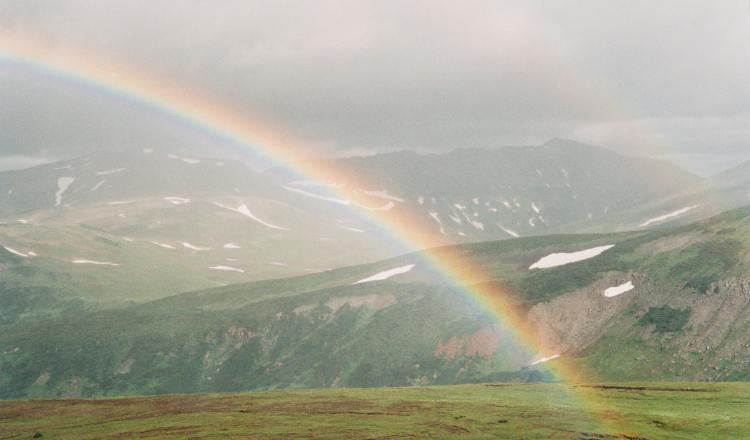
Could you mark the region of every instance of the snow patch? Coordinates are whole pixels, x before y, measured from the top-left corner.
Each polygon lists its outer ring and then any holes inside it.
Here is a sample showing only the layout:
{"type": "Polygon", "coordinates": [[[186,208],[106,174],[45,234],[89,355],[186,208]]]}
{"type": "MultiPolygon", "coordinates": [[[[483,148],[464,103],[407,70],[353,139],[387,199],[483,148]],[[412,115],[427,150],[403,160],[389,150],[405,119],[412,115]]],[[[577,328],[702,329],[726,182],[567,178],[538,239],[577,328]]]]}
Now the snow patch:
{"type": "Polygon", "coordinates": [[[604,292],[604,296],[609,298],[614,297],[629,291],[635,288],[631,280],[627,282],[617,286],[607,288],[604,292]]]}
{"type": "Polygon", "coordinates": [[[498,223],[495,223],[501,230],[515,238],[521,237],[520,236],[520,235],[514,231],[510,229],[505,227],[502,225],[498,223]]]}
{"type": "Polygon", "coordinates": [[[191,199],[187,198],[170,196],[171,197],[164,197],[164,201],[165,200],[174,205],[178,205],[187,204],[192,202],[191,199]]]}
{"type": "Polygon", "coordinates": [[[530,363],[529,365],[532,366],[547,362],[560,357],[560,354],[554,354],[554,355],[543,357],[530,363]]]}
{"type": "Polygon", "coordinates": [[[286,186],[282,186],[285,190],[297,193],[305,196],[314,198],[326,201],[343,205],[348,205],[352,202],[349,200],[341,199],[330,197],[324,196],[314,193],[297,188],[286,186]]]}
{"type": "Polygon", "coordinates": [[[461,218],[456,215],[448,215],[449,218],[456,223],[460,225],[464,224],[463,223],[461,219],[461,218]]]}
{"type": "Polygon", "coordinates": [[[120,266],[120,264],[119,263],[115,263],[103,261],[97,261],[85,259],[74,259],[71,263],[78,264],[86,264],[97,265],[116,266],[120,266]]]}
{"type": "Polygon", "coordinates": [[[228,243],[223,246],[224,249],[239,249],[242,248],[238,245],[234,243],[228,243]]]}
{"type": "Polygon", "coordinates": [[[541,211],[539,207],[534,203],[532,201],[531,206],[532,208],[536,214],[539,214],[541,211]]]}
{"type": "Polygon", "coordinates": [[[181,245],[186,248],[197,251],[207,251],[211,249],[212,248],[206,247],[202,247],[194,245],[188,242],[180,242],[181,245]]]}
{"type": "Polygon", "coordinates": [[[391,269],[377,273],[369,277],[360,280],[353,284],[358,284],[376,281],[380,281],[388,279],[396,275],[406,273],[412,270],[416,266],[413,264],[407,265],[391,269]]]}
{"type": "Polygon", "coordinates": [[[5,246],[3,246],[4,249],[9,252],[16,255],[24,258],[28,258],[36,255],[31,252],[27,253],[25,253],[21,252],[9,247],[5,246]]]}
{"type": "Polygon", "coordinates": [[[339,226],[342,228],[351,231],[361,233],[365,232],[364,230],[352,227],[344,226],[339,226]]]}
{"type": "Polygon", "coordinates": [[[273,229],[282,230],[288,230],[288,228],[275,225],[267,222],[259,218],[252,213],[247,206],[248,205],[243,204],[236,208],[234,208],[215,202],[213,203],[217,206],[238,213],[255,221],[265,226],[273,229]]]}
{"type": "Polygon", "coordinates": [[[127,169],[125,168],[119,168],[117,169],[108,170],[102,171],[98,171],[96,174],[99,176],[103,176],[118,173],[123,171],[127,169]]]}
{"type": "Polygon", "coordinates": [[[175,247],[169,244],[156,241],[150,241],[150,243],[163,248],[168,249],[175,249],[175,247]]]}
{"type": "Polygon", "coordinates": [[[180,158],[180,160],[184,162],[192,165],[199,164],[201,160],[189,158],[180,158]]]}
{"type": "Polygon", "coordinates": [[[379,190],[373,191],[367,190],[363,190],[363,193],[370,196],[397,202],[404,202],[404,199],[391,195],[385,190],[379,190]]]}
{"type": "Polygon", "coordinates": [[[691,206],[685,207],[664,215],[652,218],[647,220],[639,225],[639,227],[645,227],[651,224],[661,222],[669,219],[683,214],[689,211],[698,207],[700,205],[693,205],[691,206]]]}
{"type": "Polygon", "coordinates": [[[97,191],[106,181],[107,180],[101,180],[101,181],[97,183],[94,187],[92,187],[90,191],[93,192],[97,191]]]}
{"type": "Polygon", "coordinates": [[[395,207],[395,205],[392,200],[387,202],[387,203],[379,207],[370,207],[362,205],[358,205],[361,207],[369,211],[387,211],[395,207]]]}
{"type": "Polygon", "coordinates": [[[55,206],[61,206],[63,198],[63,194],[67,191],[70,186],[76,179],[72,177],[60,177],[57,182],[58,189],[55,195],[56,201],[55,206]]]}
{"type": "Polygon", "coordinates": [[[219,265],[217,266],[212,266],[208,268],[212,270],[224,271],[228,271],[242,273],[246,272],[242,269],[237,268],[228,266],[219,265]]]}
{"type": "Polygon", "coordinates": [[[444,228],[442,222],[439,217],[437,212],[429,212],[430,217],[434,219],[438,224],[441,235],[445,235],[445,234],[444,228]]]}
{"type": "Polygon", "coordinates": [[[529,269],[541,269],[559,266],[581,261],[592,258],[615,246],[613,245],[605,245],[570,253],[552,253],[542,258],[530,266],[529,269]]]}

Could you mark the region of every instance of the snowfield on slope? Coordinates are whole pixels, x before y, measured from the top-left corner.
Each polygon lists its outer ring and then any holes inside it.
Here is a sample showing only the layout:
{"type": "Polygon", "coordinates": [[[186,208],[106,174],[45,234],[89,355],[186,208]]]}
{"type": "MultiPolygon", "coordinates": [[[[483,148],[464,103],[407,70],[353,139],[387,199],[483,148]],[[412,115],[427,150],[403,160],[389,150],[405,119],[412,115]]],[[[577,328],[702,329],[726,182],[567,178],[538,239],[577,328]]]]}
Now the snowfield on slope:
{"type": "Polygon", "coordinates": [[[60,177],[57,182],[58,189],[55,195],[56,202],[55,203],[55,207],[61,206],[63,198],[63,194],[67,191],[70,186],[76,179],[72,177],[60,177]]]}
{"type": "Polygon", "coordinates": [[[614,244],[610,245],[606,245],[569,253],[552,253],[540,259],[529,267],[530,270],[537,269],[541,269],[555,267],[577,262],[592,258],[597,256],[614,246],[614,244]]]}
{"type": "Polygon", "coordinates": [[[225,271],[235,272],[242,273],[246,272],[242,269],[237,268],[228,266],[218,265],[220,266],[212,266],[208,268],[212,270],[225,271]]]}
{"type": "Polygon", "coordinates": [[[413,264],[407,265],[391,269],[377,273],[369,277],[360,280],[353,284],[358,284],[376,281],[380,281],[388,279],[396,275],[406,273],[412,270],[416,266],[413,264]]]}
{"type": "Polygon", "coordinates": [[[169,244],[156,241],[150,241],[151,244],[167,249],[172,249],[172,250],[176,249],[175,247],[169,244]]]}
{"type": "Polygon", "coordinates": [[[634,288],[632,281],[628,281],[620,285],[607,288],[604,292],[604,296],[609,298],[614,297],[629,291],[634,288]]]}
{"type": "Polygon", "coordinates": [[[246,204],[241,204],[239,207],[235,208],[230,207],[214,201],[214,205],[231,211],[236,212],[257,222],[269,228],[280,230],[289,230],[288,228],[280,226],[275,225],[265,221],[254,215],[249,209],[246,204]]]}
{"type": "Polygon", "coordinates": [[[691,210],[696,208],[700,205],[693,205],[691,206],[685,207],[661,216],[655,217],[647,220],[640,224],[639,227],[645,227],[655,223],[659,223],[681,215],[686,213],[691,210]]]}
{"type": "Polygon", "coordinates": [[[107,262],[99,261],[84,259],[74,259],[71,263],[78,264],[86,264],[97,265],[116,266],[120,266],[120,264],[118,263],[107,262]]]}
{"type": "Polygon", "coordinates": [[[282,188],[288,191],[296,193],[305,196],[326,201],[343,205],[347,205],[351,204],[351,200],[341,199],[325,196],[301,189],[288,186],[282,186],[282,188]]]}
{"type": "Polygon", "coordinates": [[[203,247],[192,244],[188,242],[180,242],[185,248],[197,251],[207,251],[212,249],[209,247],[203,247]]]}
{"type": "Polygon", "coordinates": [[[560,357],[560,354],[554,354],[554,355],[543,357],[530,363],[529,365],[532,366],[547,362],[549,361],[560,357]]]}
{"type": "Polygon", "coordinates": [[[37,254],[32,253],[34,252],[24,253],[14,249],[7,246],[3,246],[4,249],[9,252],[16,255],[24,258],[28,258],[37,254]]]}
{"type": "Polygon", "coordinates": [[[121,172],[127,169],[125,168],[117,168],[119,169],[115,169],[100,171],[99,171],[95,174],[99,176],[104,176],[121,172]]]}
{"type": "Polygon", "coordinates": [[[164,197],[164,201],[165,200],[174,205],[178,205],[187,204],[192,202],[191,199],[182,197],[171,196],[169,197],[164,197]]]}

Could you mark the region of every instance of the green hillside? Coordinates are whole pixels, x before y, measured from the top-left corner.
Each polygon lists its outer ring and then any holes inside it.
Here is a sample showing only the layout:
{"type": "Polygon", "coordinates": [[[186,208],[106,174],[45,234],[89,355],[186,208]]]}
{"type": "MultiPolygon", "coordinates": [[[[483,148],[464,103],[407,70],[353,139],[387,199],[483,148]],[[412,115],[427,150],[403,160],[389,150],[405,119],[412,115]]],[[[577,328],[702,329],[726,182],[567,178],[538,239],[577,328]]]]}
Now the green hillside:
{"type": "Polygon", "coordinates": [[[439,275],[416,253],[381,262],[297,277],[242,284],[182,294],[144,304],[85,313],[75,309],[50,318],[26,319],[6,327],[0,337],[0,393],[3,397],[151,394],[307,387],[399,386],[491,381],[550,381],[543,363],[533,364],[543,354],[577,358],[608,380],[729,380],[749,377],[750,282],[746,280],[750,208],[729,212],[701,223],[647,232],[595,235],[562,235],[463,245],[450,251],[461,258],[483,266],[489,278],[477,282],[501,283],[545,340],[545,353],[532,353],[515,341],[482,307],[439,275]],[[548,254],[579,251],[606,245],[615,245],[594,258],[556,267],[530,270],[532,264],[548,254]],[[356,283],[377,273],[413,265],[413,269],[381,281],[356,283]],[[614,297],[605,297],[605,290],[629,281],[635,288],[614,297]]]}

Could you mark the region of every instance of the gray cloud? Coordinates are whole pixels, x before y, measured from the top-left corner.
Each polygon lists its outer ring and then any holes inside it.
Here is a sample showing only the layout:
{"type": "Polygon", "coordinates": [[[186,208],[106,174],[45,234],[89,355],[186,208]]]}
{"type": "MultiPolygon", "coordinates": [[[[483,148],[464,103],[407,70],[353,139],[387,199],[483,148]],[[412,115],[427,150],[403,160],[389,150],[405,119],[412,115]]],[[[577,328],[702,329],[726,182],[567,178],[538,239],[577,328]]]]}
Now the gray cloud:
{"type": "MultiPolygon", "coordinates": [[[[143,69],[157,76],[201,91],[236,108],[260,116],[305,142],[312,155],[411,148],[424,151],[542,142],[551,137],[567,137],[607,145],[628,152],[680,158],[689,165],[702,155],[750,156],[750,138],[746,137],[750,108],[750,13],[746,0],[705,1],[548,1],[526,2],[464,1],[460,2],[300,1],[247,2],[243,1],[26,2],[5,0],[0,11],[0,27],[8,31],[43,38],[56,48],[82,48],[143,69]]],[[[14,153],[160,144],[177,146],[220,145],[217,141],[96,92],[30,72],[0,61],[0,149],[14,153]]]]}

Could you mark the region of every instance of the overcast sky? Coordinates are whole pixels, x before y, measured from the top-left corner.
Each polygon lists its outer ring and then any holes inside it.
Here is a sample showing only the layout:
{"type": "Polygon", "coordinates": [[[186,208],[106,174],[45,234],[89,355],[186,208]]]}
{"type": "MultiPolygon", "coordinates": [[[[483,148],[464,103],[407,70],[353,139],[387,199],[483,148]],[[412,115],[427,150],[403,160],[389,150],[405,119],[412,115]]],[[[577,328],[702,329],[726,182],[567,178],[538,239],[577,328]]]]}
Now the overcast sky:
{"type": "MultiPolygon", "coordinates": [[[[564,1],[278,1],[56,1],[0,0],[0,26],[4,32],[41,38],[57,50],[81,50],[134,66],[156,77],[190,87],[239,109],[257,114],[304,142],[310,154],[355,154],[406,149],[442,151],[460,147],[494,148],[506,145],[538,144],[557,136],[605,146],[624,152],[669,158],[704,174],[750,158],[750,8],[747,0],[613,1],[592,0],[564,1]]],[[[155,146],[207,146],[220,149],[221,143],[100,92],[4,60],[0,52],[0,168],[18,167],[95,149],[155,146]]]]}

